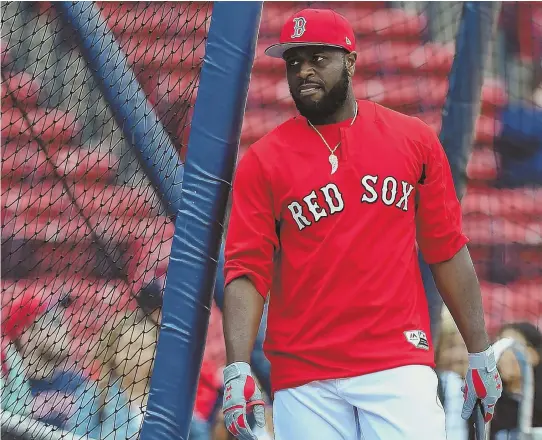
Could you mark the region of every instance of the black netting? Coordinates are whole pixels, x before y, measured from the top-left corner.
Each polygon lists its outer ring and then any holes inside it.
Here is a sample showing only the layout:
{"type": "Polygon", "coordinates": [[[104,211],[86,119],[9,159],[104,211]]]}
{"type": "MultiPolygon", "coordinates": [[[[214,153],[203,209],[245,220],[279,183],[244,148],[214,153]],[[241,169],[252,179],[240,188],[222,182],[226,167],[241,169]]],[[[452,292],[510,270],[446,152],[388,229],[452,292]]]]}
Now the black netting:
{"type": "MultiPolygon", "coordinates": [[[[2,7],[2,246],[3,380],[2,409],[22,414],[95,438],[104,438],[113,431],[119,439],[138,432],[148,391],[159,313],[151,313],[160,303],[173,230],[172,223],[102,93],[93,72],[82,55],[78,44],[51,3],[3,2],[2,7]]],[[[482,91],[481,113],[467,170],[467,191],[463,201],[465,231],[471,240],[469,246],[482,286],[488,326],[493,337],[505,322],[528,321],[540,327],[542,312],[542,151],[539,120],[542,109],[542,8],[536,3],[504,2],[482,91]]],[[[331,7],[346,16],[356,32],[358,60],[354,84],[356,95],[418,117],[440,130],[442,106],[448,89],[447,77],[455,55],[454,42],[463,2],[376,2],[271,2],[265,4],[241,140],[241,151],[296,112],[286,82],[283,62],[263,56],[263,50],[278,39],[280,29],[289,15],[306,6],[331,7]]],[[[182,159],[185,154],[212,5],[206,2],[96,2],[101,13],[127,57],[137,79],[182,159]]],[[[210,361],[211,377],[224,362],[220,330],[211,331],[210,361]]],[[[458,335],[446,317],[443,335],[451,341],[458,335]]],[[[450,368],[461,374],[461,355],[452,355],[450,368]]]]}
{"type": "MultiPolygon", "coordinates": [[[[138,434],[147,397],[157,332],[160,303],[174,226],[152,187],[102,92],[93,71],[81,53],[79,43],[53,3],[6,2],[2,4],[2,320],[4,367],[2,409],[29,416],[72,432],[94,438],[127,438],[138,434]]],[[[139,82],[179,154],[179,164],[185,154],[211,12],[210,3],[99,3],[95,4],[115,36],[139,82]]]]}

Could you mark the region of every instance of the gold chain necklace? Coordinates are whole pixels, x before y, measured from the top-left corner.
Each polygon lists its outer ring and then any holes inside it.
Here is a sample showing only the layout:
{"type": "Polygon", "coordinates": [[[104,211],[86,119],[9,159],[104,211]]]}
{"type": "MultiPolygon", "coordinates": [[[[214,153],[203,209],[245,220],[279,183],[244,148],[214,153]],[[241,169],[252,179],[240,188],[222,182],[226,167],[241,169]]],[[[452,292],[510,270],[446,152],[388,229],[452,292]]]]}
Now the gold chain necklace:
{"type": "MultiPolygon", "coordinates": [[[[330,155],[328,159],[330,163],[331,167],[331,174],[333,174],[337,171],[338,167],[338,158],[335,154],[335,152],[342,142],[340,142],[332,149],[323,136],[315,126],[308,119],[308,122],[311,127],[319,136],[330,152],[330,155]]],[[[356,101],[355,106],[355,113],[350,126],[352,126],[356,119],[358,114],[358,105],[356,101]]]]}

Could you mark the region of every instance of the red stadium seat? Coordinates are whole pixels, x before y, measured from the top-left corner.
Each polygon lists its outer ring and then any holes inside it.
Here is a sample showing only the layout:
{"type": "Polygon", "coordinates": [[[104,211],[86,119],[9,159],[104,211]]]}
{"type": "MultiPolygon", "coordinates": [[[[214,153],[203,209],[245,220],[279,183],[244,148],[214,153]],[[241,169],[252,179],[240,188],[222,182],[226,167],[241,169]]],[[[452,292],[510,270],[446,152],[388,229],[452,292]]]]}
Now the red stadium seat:
{"type": "Polygon", "coordinates": [[[55,149],[62,145],[69,144],[81,131],[81,127],[73,115],[57,109],[30,108],[25,110],[25,114],[18,109],[14,108],[2,110],[2,137],[4,140],[9,139],[16,139],[19,144],[22,138],[26,142],[30,139],[40,138],[48,148],[55,149]]]}
{"type": "Polygon", "coordinates": [[[368,99],[384,106],[398,110],[407,113],[418,110],[422,106],[429,108],[434,108],[441,105],[444,101],[447,90],[447,81],[440,79],[427,79],[422,77],[402,76],[391,76],[380,79],[368,80],[363,82],[358,80],[354,84],[354,91],[357,97],[363,99],[368,99]]]}
{"type": "Polygon", "coordinates": [[[139,34],[154,39],[170,35],[193,38],[194,34],[198,38],[205,38],[209,28],[210,20],[206,19],[212,14],[212,4],[181,2],[140,3],[134,2],[127,3],[97,2],[99,6],[102,16],[107,22],[109,26],[117,36],[139,34]]]}
{"type": "Polygon", "coordinates": [[[522,222],[512,221],[505,218],[493,217],[477,217],[469,216],[464,218],[464,229],[467,236],[474,242],[480,244],[498,244],[516,243],[525,245],[542,246],[542,222],[536,219],[529,220],[522,222]]]}
{"type": "MultiPolygon", "coordinates": [[[[81,229],[82,213],[95,227],[97,233],[111,234],[119,239],[124,238],[128,240],[143,237],[152,236],[160,230],[166,219],[157,216],[158,201],[152,192],[143,188],[131,188],[123,186],[95,185],[88,189],[81,185],[70,186],[69,190],[74,199],[75,203],[62,184],[49,181],[37,181],[32,183],[21,183],[6,187],[2,184],[2,215],[5,226],[10,226],[19,234],[20,238],[51,240],[80,240],[81,236],[90,236],[85,226],[72,237],[73,231],[70,219],[81,229]],[[60,228],[57,234],[48,231],[52,231],[53,226],[60,228]],[[126,237],[119,237],[120,230],[125,232],[126,237]]],[[[169,226],[173,230],[173,224],[169,226]]]]}
{"type": "Polygon", "coordinates": [[[36,298],[41,302],[48,304],[51,299],[51,294],[45,287],[42,281],[38,281],[34,279],[24,279],[14,280],[2,278],[1,283],[2,289],[1,287],[2,293],[0,297],[1,301],[2,312],[5,313],[6,311],[16,299],[27,295],[32,298],[36,298]]]}
{"type": "Polygon", "coordinates": [[[188,40],[176,37],[154,40],[140,38],[136,35],[123,35],[117,40],[132,66],[136,66],[151,67],[155,69],[164,69],[164,71],[173,71],[181,68],[185,71],[189,68],[193,68],[200,65],[205,53],[205,38],[194,42],[192,39],[188,40]]]}
{"type": "Polygon", "coordinates": [[[82,127],[73,115],[58,109],[40,109],[30,109],[27,113],[30,127],[24,131],[23,136],[28,137],[39,137],[47,144],[51,144],[56,146],[68,144],[82,131],[82,127]]]}
{"type": "Polygon", "coordinates": [[[356,34],[363,36],[371,36],[372,38],[393,39],[421,41],[420,40],[427,27],[427,21],[423,15],[415,13],[410,13],[400,8],[384,8],[366,13],[356,11],[356,13],[347,16],[356,34]]]}
{"type": "Polygon", "coordinates": [[[38,99],[41,88],[41,84],[31,76],[23,72],[6,77],[6,80],[1,82],[2,110],[6,109],[10,106],[29,108],[36,107],[38,103],[38,99]]]}
{"type": "Polygon", "coordinates": [[[74,181],[88,180],[94,182],[101,180],[110,181],[116,174],[119,159],[110,153],[90,152],[83,148],[71,148],[67,147],[49,151],[49,158],[37,142],[20,139],[20,142],[12,141],[2,145],[2,173],[3,177],[24,179],[31,178],[38,179],[47,177],[55,179],[57,175],[74,181]],[[56,167],[56,175],[54,170],[56,167]]]}
{"type": "MultiPolygon", "coordinates": [[[[293,108],[293,103],[291,98],[287,81],[285,77],[269,76],[258,75],[253,78],[250,84],[247,105],[249,106],[260,107],[264,105],[270,106],[293,108]]],[[[245,117],[250,116],[250,111],[247,111],[245,117]]]]}
{"type": "Polygon", "coordinates": [[[496,188],[489,188],[479,189],[474,188],[468,189],[462,201],[463,215],[481,215],[496,218],[505,218],[514,221],[520,221],[542,219],[542,204],[538,201],[542,200],[542,188],[494,189],[496,188]]]}
{"type": "Polygon", "coordinates": [[[470,180],[470,183],[487,183],[496,179],[498,171],[497,166],[497,160],[496,153],[490,148],[477,148],[472,152],[467,165],[467,175],[470,180]]]}
{"type": "Polygon", "coordinates": [[[78,181],[87,180],[94,182],[102,181],[107,182],[114,178],[116,174],[116,170],[118,166],[119,158],[110,152],[102,153],[97,149],[90,151],[84,148],[80,147],[78,148],[65,148],[59,149],[52,153],[50,158],[60,176],[78,181]]]}
{"type": "Polygon", "coordinates": [[[245,146],[253,143],[280,124],[296,114],[295,107],[288,110],[277,111],[272,109],[262,109],[260,110],[254,109],[249,112],[247,112],[243,121],[243,127],[241,137],[241,141],[245,146]]]}
{"type": "Polygon", "coordinates": [[[67,216],[50,219],[36,216],[32,211],[21,212],[15,207],[12,209],[7,209],[3,210],[3,228],[2,232],[3,236],[23,240],[56,241],[63,241],[70,240],[76,242],[88,239],[92,232],[88,229],[84,220],[81,216],[67,216]]]}
{"type": "Polygon", "coordinates": [[[3,179],[27,179],[29,178],[40,179],[52,174],[53,170],[51,163],[47,161],[47,157],[35,142],[21,140],[21,143],[14,140],[6,143],[2,143],[2,159],[1,170],[3,179]]]}
{"type": "MultiPolygon", "coordinates": [[[[413,72],[419,71],[429,74],[448,74],[453,62],[453,57],[455,52],[453,44],[427,43],[417,48],[419,49],[409,55],[408,56],[408,62],[410,65],[413,72]]],[[[401,62],[401,64],[406,69],[408,69],[407,60],[401,62]]]]}
{"type": "Polygon", "coordinates": [[[14,139],[18,137],[22,134],[27,132],[28,128],[28,125],[21,111],[15,108],[7,109],[6,110],[2,109],[1,116],[2,125],[1,130],[1,135],[3,140],[10,139],[14,139]]]}
{"type": "Polygon", "coordinates": [[[159,69],[155,71],[153,75],[143,74],[138,75],[138,79],[148,99],[153,105],[158,106],[162,103],[171,103],[181,101],[193,106],[196,100],[200,69],[199,68],[191,68],[187,70],[179,70],[168,72],[162,71],[159,69]]]}
{"type": "Polygon", "coordinates": [[[399,73],[404,74],[411,73],[422,74],[425,76],[446,76],[449,71],[452,64],[453,56],[453,48],[449,45],[445,45],[434,43],[428,43],[424,45],[419,45],[418,43],[405,41],[384,41],[376,43],[359,45],[357,62],[358,70],[362,72],[378,72],[399,73]]]}
{"type": "Polygon", "coordinates": [[[492,115],[486,115],[482,114],[478,119],[475,129],[476,129],[475,141],[479,144],[492,145],[496,136],[500,133],[501,127],[501,122],[492,115]]]}
{"type": "Polygon", "coordinates": [[[505,323],[510,322],[527,321],[539,326],[542,325],[542,295],[540,295],[540,279],[532,282],[520,282],[507,285],[506,286],[482,282],[481,284],[486,320],[486,324],[491,334],[497,333],[499,328],[505,323]]]}
{"type": "Polygon", "coordinates": [[[505,86],[502,81],[496,79],[486,78],[484,82],[482,90],[481,99],[483,104],[483,108],[482,110],[485,114],[489,114],[490,111],[494,111],[499,108],[502,108],[508,101],[508,96],[506,91],[505,86]]]}
{"type": "MultiPolygon", "coordinates": [[[[74,194],[81,211],[74,205],[63,197],[61,201],[48,205],[48,197],[38,197],[38,201],[22,209],[17,202],[2,206],[3,232],[6,236],[12,235],[18,239],[48,241],[67,241],[76,242],[92,238],[92,232],[109,240],[125,240],[129,242],[138,238],[146,238],[174,230],[173,224],[158,216],[143,217],[155,208],[158,202],[153,195],[146,196],[144,189],[138,196],[137,190],[132,190],[126,187],[105,187],[100,191],[97,187],[94,192],[76,186],[74,194]],[[92,231],[88,228],[84,217],[86,217],[92,226],[92,231]]],[[[25,196],[22,200],[27,200],[32,196],[25,196]]]]}
{"type": "MultiPolygon", "coordinates": [[[[139,221],[140,219],[148,216],[155,217],[159,206],[159,201],[152,189],[148,187],[137,187],[106,185],[87,185],[83,184],[77,185],[73,188],[75,198],[86,214],[91,215],[97,213],[96,208],[100,206],[99,212],[102,212],[104,216],[109,213],[116,216],[124,216],[128,219],[132,217],[139,221]]],[[[128,220],[126,224],[130,223],[128,220]]]]}
{"type": "Polygon", "coordinates": [[[29,222],[41,217],[45,219],[51,219],[70,213],[72,204],[69,198],[66,194],[65,188],[59,183],[55,185],[48,181],[43,181],[32,185],[25,183],[13,186],[8,189],[3,188],[2,195],[2,209],[3,221],[7,222],[13,219],[22,218],[29,222]]]}
{"type": "MultiPolygon", "coordinates": [[[[483,145],[492,145],[495,137],[500,130],[500,122],[493,117],[495,116],[490,114],[488,115],[482,114],[478,119],[475,129],[476,129],[475,138],[476,143],[483,145]]],[[[421,113],[416,115],[418,117],[429,125],[438,133],[440,133],[442,118],[441,112],[430,111],[430,112],[421,113]]]]}
{"type": "MultiPolygon", "coordinates": [[[[285,64],[283,60],[265,55],[265,49],[271,45],[276,43],[277,39],[258,39],[256,47],[255,58],[253,68],[253,72],[262,72],[262,76],[272,76],[274,75],[284,77],[285,71],[285,64]]],[[[257,79],[257,77],[253,77],[252,80],[257,79]]]]}

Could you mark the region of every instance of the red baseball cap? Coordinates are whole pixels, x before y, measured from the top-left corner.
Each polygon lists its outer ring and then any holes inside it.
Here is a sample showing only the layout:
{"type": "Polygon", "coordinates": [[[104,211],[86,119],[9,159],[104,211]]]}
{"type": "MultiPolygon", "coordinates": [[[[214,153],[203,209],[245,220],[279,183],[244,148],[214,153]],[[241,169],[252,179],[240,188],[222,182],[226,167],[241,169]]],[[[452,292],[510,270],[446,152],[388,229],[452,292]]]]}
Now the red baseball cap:
{"type": "Polygon", "coordinates": [[[289,18],[283,27],[280,36],[279,43],[266,48],[265,53],[269,56],[277,58],[282,58],[285,51],[294,47],[311,46],[322,46],[342,48],[349,52],[355,51],[355,36],[352,28],[346,18],[332,10],[328,9],[305,9],[298,12],[289,18]]]}

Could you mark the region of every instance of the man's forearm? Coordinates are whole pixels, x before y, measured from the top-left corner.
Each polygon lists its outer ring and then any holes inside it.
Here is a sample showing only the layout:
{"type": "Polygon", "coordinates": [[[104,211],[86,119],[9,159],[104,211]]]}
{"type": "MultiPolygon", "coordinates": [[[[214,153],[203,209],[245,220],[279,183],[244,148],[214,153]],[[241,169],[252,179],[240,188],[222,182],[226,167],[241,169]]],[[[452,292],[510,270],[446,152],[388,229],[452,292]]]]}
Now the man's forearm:
{"type": "Polygon", "coordinates": [[[486,331],[480,287],[467,247],[465,245],[453,258],[447,261],[431,265],[431,268],[436,285],[444,301],[456,323],[470,353],[482,352],[489,346],[490,342],[486,331]]]}
{"type": "Polygon", "coordinates": [[[245,277],[241,277],[232,281],[226,288],[224,294],[224,299],[223,322],[228,364],[234,362],[245,362],[249,363],[263,313],[264,299],[257,291],[251,281],[245,277]]]}

